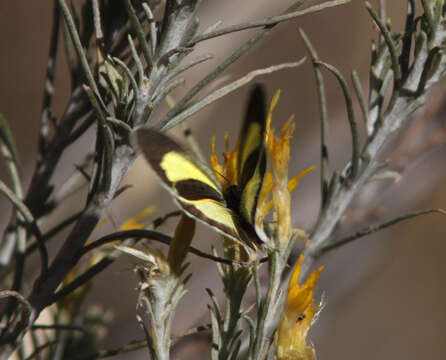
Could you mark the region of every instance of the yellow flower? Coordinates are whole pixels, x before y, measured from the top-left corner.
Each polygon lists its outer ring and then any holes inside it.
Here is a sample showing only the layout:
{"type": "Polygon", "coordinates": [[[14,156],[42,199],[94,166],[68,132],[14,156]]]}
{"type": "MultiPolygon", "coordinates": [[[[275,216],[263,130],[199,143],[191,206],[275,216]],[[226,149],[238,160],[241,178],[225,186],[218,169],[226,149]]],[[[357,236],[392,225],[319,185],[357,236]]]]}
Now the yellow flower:
{"type": "MultiPolygon", "coordinates": [[[[268,213],[273,209],[274,203],[272,199],[268,200],[268,197],[271,192],[273,185],[273,178],[271,172],[267,172],[265,175],[262,188],[259,196],[258,203],[256,222],[257,227],[263,228],[263,220],[268,213]]],[[[314,166],[313,166],[301,172],[297,175],[289,180],[287,184],[289,194],[296,188],[298,184],[300,179],[305,175],[314,169],[314,166]]],[[[292,229],[298,233],[300,237],[307,237],[304,231],[300,229],[292,229]]]]}
{"type": "MultiPolygon", "coordinates": [[[[313,169],[314,167],[305,170],[293,178],[288,181],[288,166],[290,155],[290,143],[295,127],[291,116],[282,129],[280,136],[276,138],[274,129],[271,129],[272,114],[279,100],[280,91],[277,91],[271,103],[267,119],[265,137],[265,141],[268,152],[269,160],[269,164],[271,172],[266,174],[258,203],[258,209],[256,219],[256,225],[258,229],[263,229],[264,218],[274,207],[274,212],[276,223],[274,238],[278,246],[286,246],[291,238],[292,231],[291,216],[291,201],[290,194],[298,184],[300,178],[313,169]],[[267,201],[269,193],[271,193],[272,199],[267,201]]],[[[302,230],[301,234],[304,234],[302,230]]]]}
{"type": "MultiPolygon", "coordinates": [[[[104,258],[110,249],[105,247],[90,252],[89,253],[87,261],[83,261],[79,263],[67,274],[62,283],[62,288],[70,283],[79,276],[79,274],[85,271],[93,266],[104,258]]],[[[89,281],[61,300],[58,303],[61,308],[71,309],[77,306],[77,302],[82,300],[85,295],[91,287],[91,281],[89,281]]],[[[145,228],[149,223],[140,221],[155,212],[155,206],[149,206],[134,217],[126,221],[120,226],[120,230],[125,231],[123,230],[141,229],[145,228]]],[[[108,220],[105,218],[100,220],[98,226],[102,226],[108,220]]],[[[69,314],[71,310],[66,312],[69,314]]]]}
{"type": "MultiPolygon", "coordinates": [[[[72,321],[71,318],[73,312],[85,298],[92,286],[92,279],[91,279],[57,302],[60,312],[60,316],[64,318],[65,321],[72,321]]],[[[73,282],[80,274],[84,273],[104,258],[105,254],[106,254],[104,250],[100,248],[90,252],[78,263],[71,269],[65,277],[61,285],[62,289],[73,282]]]]}
{"type": "MultiPolygon", "coordinates": [[[[275,131],[271,127],[272,115],[280,97],[280,91],[277,91],[272,100],[267,117],[265,135],[265,144],[268,152],[270,172],[265,174],[258,200],[255,221],[255,227],[258,232],[264,232],[264,219],[269,212],[274,209],[275,225],[274,238],[279,246],[286,246],[291,238],[292,232],[297,233],[301,236],[305,236],[304,231],[297,229],[292,230],[291,221],[291,209],[290,194],[298,184],[301,177],[302,177],[314,168],[313,166],[303,171],[288,181],[288,166],[290,155],[290,140],[295,128],[292,117],[286,122],[279,137],[275,137],[275,131]],[[270,193],[272,196],[271,200],[269,197],[270,193]]],[[[225,136],[225,151],[223,154],[223,164],[220,164],[215,153],[215,138],[212,138],[212,144],[210,161],[211,167],[218,181],[222,184],[223,188],[237,184],[237,162],[240,138],[233,150],[229,152],[229,141],[227,133],[225,136]]],[[[260,238],[266,238],[266,234],[260,238]]]]}
{"type": "Polygon", "coordinates": [[[314,288],[321,272],[323,268],[322,266],[310,275],[304,284],[300,285],[298,281],[300,274],[303,255],[301,255],[294,269],[289,282],[288,293],[275,338],[276,354],[278,360],[312,360],[316,357],[313,347],[307,344],[306,338],[309,330],[316,319],[317,315],[321,309],[321,304],[314,304],[313,297],[314,288]]]}
{"type": "Polygon", "coordinates": [[[238,162],[237,164],[240,138],[232,151],[229,151],[229,137],[227,133],[225,135],[225,151],[223,154],[223,164],[219,163],[217,155],[215,153],[215,137],[212,137],[211,151],[210,164],[215,176],[224,188],[237,184],[238,162]]]}
{"type": "Polygon", "coordinates": [[[289,143],[295,128],[295,125],[293,121],[293,116],[288,119],[282,129],[280,137],[276,138],[274,129],[271,129],[272,114],[278,102],[280,94],[280,90],[278,90],[274,96],[268,114],[266,125],[266,144],[268,149],[272,174],[274,179],[281,182],[285,181],[286,183],[288,176],[288,167],[290,151],[290,147],[289,143]]]}
{"type": "Polygon", "coordinates": [[[153,214],[155,211],[155,207],[153,206],[149,206],[139,213],[134,217],[126,221],[120,226],[120,230],[124,231],[127,230],[144,229],[150,223],[146,221],[142,222],[141,220],[142,220],[148,216],[153,214]]]}
{"type": "MultiPolygon", "coordinates": [[[[119,250],[135,257],[150,265],[148,273],[155,278],[157,273],[169,276],[173,273],[180,276],[183,269],[183,264],[195,232],[195,220],[183,214],[177,226],[173,237],[170,244],[167,257],[159,250],[143,245],[145,250],[140,250],[132,247],[117,245],[113,246],[119,250]]],[[[153,208],[148,207],[133,218],[125,222],[120,228],[124,230],[141,229],[146,227],[148,223],[139,221],[153,212],[153,208]]]]}

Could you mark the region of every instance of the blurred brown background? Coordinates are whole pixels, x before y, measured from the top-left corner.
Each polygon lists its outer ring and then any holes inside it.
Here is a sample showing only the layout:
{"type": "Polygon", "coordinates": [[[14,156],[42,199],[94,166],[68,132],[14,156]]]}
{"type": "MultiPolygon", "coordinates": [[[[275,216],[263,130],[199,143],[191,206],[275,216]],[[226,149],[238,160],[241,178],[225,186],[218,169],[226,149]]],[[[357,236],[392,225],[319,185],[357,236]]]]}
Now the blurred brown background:
{"type": "MultiPolygon", "coordinates": [[[[446,218],[435,214],[421,217],[368,237],[330,253],[319,261],[326,267],[318,286],[328,304],[309,336],[315,344],[319,359],[400,359],[443,358],[446,353],[444,334],[446,330],[446,298],[444,258],[446,251],[446,218]]],[[[0,80],[0,110],[10,121],[16,138],[26,187],[32,173],[36,152],[42,94],[51,25],[52,1],[0,1],[0,80]]],[[[308,34],[323,60],[337,66],[347,78],[352,69],[358,69],[365,86],[367,82],[370,41],[376,35],[362,1],[353,1],[349,4],[277,26],[268,37],[225,73],[226,80],[238,78],[250,70],[283,62],[295,61],[306,54],[297,30],[300,26],[308,34]]],[[[414,209],[446,207],[445,166],[446,146],[440,146],[407,166],[400,182],[366,189],[349,213],[351,226],[342,231],[346,233],[414,209]]],[[[283,92],[274,119],[274,126],[278,129],[291,113],[296,114],[296,126],[290,170],[293,175],[313,164],[319,167],[319,118],[313,72],[308,61],[302,67],[284,71],[259,79],[267,85],[270,98],[279,87],[283,92]]],[[[114,309],[115,317],[107,346],[118,346],[143,336],[134,319],[137,279],[131,270],[133,261],[124,257],[96,279],[90,302],[114,309]]],[[[206,155],[209,151],[211,135],[217,135],[218,149],[223,150],[223,132],[227,130],[235,138],[242,116],[248,88],[244,88],[202,111],[188,122],[206,155]]],[[[156,204],[159,215],[174,209],[174,205],[156,181],[144,162],[139,159],[125,181],[134,186],[117,200],[109,211],[109,216],[118,224],[150,204],[156,204]]],[[[174,332],[181,332],[195,325],[207,322],[205,287],[210,287],[218,294],[220,287],[213,264],[191,256],[193,277],[189,284],[190,290],[178,310],[174,332]]],[[[202,29],[220,19],[227,25],[277,14],[290,3],[285,0],[258,0],[230,1],[210,0],[203,3],[200,15],[202,29]]],[[[326,79],[331,126],[330,148],[332,168],[343,166],[350,153],[350,141],[342,96],[335,80],[327,74],[326,79]]],[[[317,214],[319,202],[319,179],[317,169],[305,177],[294,193],[294,225],[310,230],[317,214]]],[[[210,52],[216,54],[216,59],[190,71],[185,86],[173,94],[177,98],[253,33],[246,31],[201,44],[192,56],[210,52]]],[[[74,171],[73,162],[79,162],[83,151],[93,143],[90,133],[66,152],[54,182],[59,185],[74,171]]],[[[59,58],[56,86],[57,113],[63,112],[69,88],[64,59],[59,58]]],[[[389,14],[394,30],[402,30],[406,1],[389,1],[389,14]]],[[[217,235],[199,225],[195,245],[207,251],[210,243],[217,244],[219,239],[217,235]]],[[[172,358],[208,358],[207,353],[197,355],[202,348],[198,345],[191,349],[180,346],[172,358]]],[[[83,198],[67,202],[56,216],[63,216],[82,205],[83,198]]],[[[2,197],[0,201],[2,232],[9,216],[10,207],[2,197]]],[[[143,350],[118,358],[133,359],[147,358],[148,353],[143,350]]],[[[100,229],[100,233],[112,231],[114,226],[110,224],[100,229]]],[[[54,241],[54,251],[63,238],[54,241]]],[[[165,226],[162,230],[171,231],[173,226],[165,226]]],[[[440,97],[443,91],[437,90],[434,95],[440,97]]],[[[308,6],[321,1],[307,1],[308,6]]]]}

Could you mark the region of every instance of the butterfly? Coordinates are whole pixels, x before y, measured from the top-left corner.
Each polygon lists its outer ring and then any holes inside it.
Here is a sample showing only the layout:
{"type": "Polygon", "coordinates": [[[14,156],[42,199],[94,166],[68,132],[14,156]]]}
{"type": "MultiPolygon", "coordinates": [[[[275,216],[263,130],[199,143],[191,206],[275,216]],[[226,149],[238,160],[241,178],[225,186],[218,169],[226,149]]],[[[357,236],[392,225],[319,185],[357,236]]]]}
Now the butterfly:
{"type": "Polygon", "coordinates": [[[235,184],[229,183],[229,180],[223,181],[223,186],[216,178],[212,170],[200,161],[190,152],[166,135],[155,130],[143,128],[136,130],[136,135],[139,146],[146,159],[161,180],[161,184],[172,194],[175,201],[184,212],[191,217],[211,227],[225,236],[253,248],[262,242],[255,229],[255,215],[259,196],[266,168],[266,152],[264,142],[266,121],[265,96],[262,86],[258,85],[252,90],[237,145],[238,151],[235,167],[237,171],[235,184]]]}

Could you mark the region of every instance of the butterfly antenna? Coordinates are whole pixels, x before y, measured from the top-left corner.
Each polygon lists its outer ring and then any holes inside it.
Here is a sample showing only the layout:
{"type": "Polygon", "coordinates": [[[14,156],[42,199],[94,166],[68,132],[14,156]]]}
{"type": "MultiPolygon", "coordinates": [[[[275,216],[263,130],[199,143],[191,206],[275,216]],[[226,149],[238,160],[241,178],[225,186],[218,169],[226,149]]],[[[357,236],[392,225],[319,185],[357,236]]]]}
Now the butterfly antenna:
{"type": "Polygon", "coordinates": [[[214,170],[216,174],[217,174],[223,178],[227,183],[227,184],[231,184],[229,180],[226,176],[219,172],[215,170],[214,170]]]}

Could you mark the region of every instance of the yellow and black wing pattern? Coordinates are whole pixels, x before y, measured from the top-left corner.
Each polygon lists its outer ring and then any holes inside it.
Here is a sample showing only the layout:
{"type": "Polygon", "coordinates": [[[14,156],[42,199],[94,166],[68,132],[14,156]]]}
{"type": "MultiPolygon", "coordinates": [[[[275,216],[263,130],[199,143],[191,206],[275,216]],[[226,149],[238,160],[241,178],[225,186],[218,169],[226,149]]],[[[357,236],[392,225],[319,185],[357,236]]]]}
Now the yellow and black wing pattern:
{"type": "Polygon", "coordinates": [[[157,131],[150,129],[138,129],[136,134],[139,145],[147,161],[158,175],[163,185],[173,196],[178,205],[190,216],[210,226],[224,235],[253,247],[253,243],[262,243],[254,229],[254,219],[259,193],[261,188],[266,165],[264,141],[265,123],[265,115],[264,94],[261,86],[256,86],[252,93],[238,142],[237,173],[237,184],[230,184],[224,187],[216,180],[210,168],[199,161],[195,156],[169,137],[157,131]]]}
{"type": "Polygon", "coordinates": [[[212,227],[227,236],[236,240],[241,239],[235,221],[236,215],[227,206],[221,186],[215,179],[211,171],[191,154],[166,135],[152,129],[138,129],[137,133],[138,143],[151,167],[155,170],[166,189],[171,192],[179,206],[190,216],[212,227]]]}
{"type": "Polygon", "coordinates": [[[265,95],[262,87],[258,84],[252,91],[238,142],[238,159],[237,161],[238,175],[237,185],[241,193],[239,208],[242,215],[250,224],[254,223],[255,212],[257,207],[257,202],[262,185],[264,176],[266,169],[266,151],[264,143],[265,139],[266,113],[265,95]]]}

